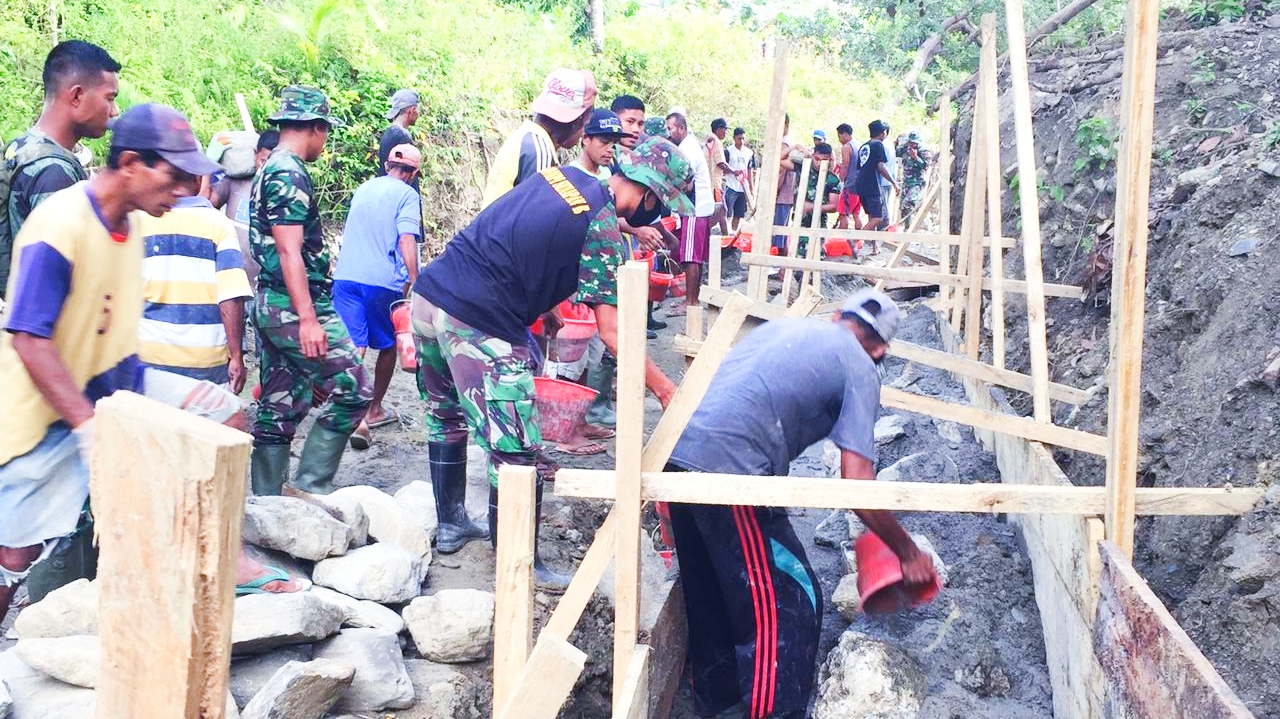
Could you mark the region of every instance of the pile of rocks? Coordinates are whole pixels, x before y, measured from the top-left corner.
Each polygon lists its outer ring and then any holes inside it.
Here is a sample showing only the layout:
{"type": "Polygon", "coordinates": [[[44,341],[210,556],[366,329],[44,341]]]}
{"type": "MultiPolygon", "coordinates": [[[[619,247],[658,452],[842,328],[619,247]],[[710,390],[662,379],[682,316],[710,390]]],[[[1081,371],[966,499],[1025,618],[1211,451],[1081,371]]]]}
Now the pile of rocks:
{"type": "MultiPolygon", "coordinates": [[[[368,486],[347,487],[311,502],[291,497],[252,497],[246,505],[242,539],[267,551],[296,574],[309,574],[315,586],[306,592],[287,594],[252,594],[235,599],[231,675],[226,716],[248,719],[319,719],[358,712],[397,710],[401,719],[476,717],[479,687],[451,665],[487,659],[492,645],[494,599],[491,593],[470,589],[443,590],[431,596],[419,596],[430,564],[436,517],[430,484],[414,481],[392,496],[368,486]]],[[[15,622],[18,644],[0,655],[0,719],[43,719],[93,715],[94,694],[102,659],[98,635],[97,583],[81,580],[55,591],[20,613],[15,622]]]]}

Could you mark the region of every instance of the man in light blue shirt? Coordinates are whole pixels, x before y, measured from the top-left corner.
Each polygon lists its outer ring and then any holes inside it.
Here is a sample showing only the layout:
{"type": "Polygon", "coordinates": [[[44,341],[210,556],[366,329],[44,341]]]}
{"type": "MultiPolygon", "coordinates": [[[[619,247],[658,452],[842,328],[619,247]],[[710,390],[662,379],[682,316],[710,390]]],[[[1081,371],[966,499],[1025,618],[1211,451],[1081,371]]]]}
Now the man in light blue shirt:
{"type": "Polygon", "coordinates": [[[367,449],[371,441],[371,428],[389,424],[399,419],[382,407],[382,401],[395,369],[395,332],[391,319],[392,304],[405,298],[407,290],[417,278],[421,221],[419,195],[412,185],[420,172],[421,154],[415,146],[404,144],[391,149],[385,167],[387,174],[368,181],[359,187],[353,196],[334,273],[333,302],[362,357],[369,347],[379,352],[375,368],[373,398],[366,416],[350,439],[353,449],[367,449]]]}

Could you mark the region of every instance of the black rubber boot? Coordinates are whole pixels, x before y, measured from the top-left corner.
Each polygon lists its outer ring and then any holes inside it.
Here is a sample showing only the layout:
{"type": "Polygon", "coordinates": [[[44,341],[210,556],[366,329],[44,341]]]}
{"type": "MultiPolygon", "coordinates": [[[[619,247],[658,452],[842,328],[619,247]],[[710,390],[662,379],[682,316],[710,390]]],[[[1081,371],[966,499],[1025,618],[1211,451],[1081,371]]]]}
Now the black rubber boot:
{"type": "Polygon", "coordinates": [[[302,449],[294,484],[297,489],[312,494],[329,494],[334,490],[333,479],[337,472],[342,455],[347,445],[349,435],[328,429],[317,424],[312,427],[302,449]]]}
{"type": "Polygon", "coordinates": [[[290,444],[258,444],[253,447],[251,458],[251,483],[254,496],[277,496],[281,494],[288,471],[290,456],[290,444]]]}
{"type": "MultiPolygon", "coordinates": [[[[558,573],[552,570],[543,563],[538,546],[537,530],[541,517],[543,485],[540,481],[537,486],[535,512],[535,531],[534,576],[536,587],[548,593],[555,594],[562,594],[568,586],[573,576],[558,573]]],[[[496,549],[498,506],[498,491],[496,487],[491,486],[489,498],[489,517],[488,521],[492,546],[496,549]]]]}
{"type": "Polygon", "coordinates": [[[466,441],[458,443],[429,443],[429,468],[435,501],[438,522],[436,540],[436,550],[442,554],[453,554],[470,541],[489,538],[485,528],[471,521],[465,508],[466,482],[466,441]]]}

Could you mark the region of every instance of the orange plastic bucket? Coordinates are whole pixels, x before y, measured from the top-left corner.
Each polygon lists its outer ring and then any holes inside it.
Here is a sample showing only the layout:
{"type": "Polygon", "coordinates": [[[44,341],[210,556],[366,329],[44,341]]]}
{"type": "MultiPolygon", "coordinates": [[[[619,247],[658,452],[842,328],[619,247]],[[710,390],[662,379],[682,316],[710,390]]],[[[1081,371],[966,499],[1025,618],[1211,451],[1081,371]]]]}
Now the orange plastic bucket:
{"type": "Polygon", "coordinates": [[[413,335],[410,305],[409,300],[400,300],[392,304],[391,318],[395,334],[395,345],[399,364],[402,370],[408,372],[415,372],[418,366],[416,342],[413,335]]]}
{"type": "Polygon", "coordinates": [[[661,221],[662,226],[669,232],[675,233],[677,226],[677,218],[673,215],[669,215],[662,218],[661,221]]]}
{"type": "Polygon", "coordinates": [[[674,279],[674,275],[668,273],[652,271],[649,276],[649,300],[652,302],[660,302],[666,298],[670,287],[674,279]]]}
{"type": "Polygon", "coordinates": [[[535,377],[535,404],[538,414],[538,421],[543,439],[554,442],[563,442],[573,437],[576,429],[584,421],[587,410],[598,394],[595,390],[572,382],[546,377],[535,377]]]}
{"type": "Polygon", "coordinates": [[[671,297],[677,298],[686,296],[687,290],[687,276],[683,273],[678,273],[673,275],[669,293],[671,297]]]}
{"type": "Polygon", "coordinates": [[[823,248],[827,257],[853,256],[853,250],[849,240],[842,238],[832,238],[825,241],[823,248]]]}
{"type": "Polygon", "coordinates": [[[942,589],[937,576],[932,584],[921,587],[907,587],[903,582],[900,560],[880,537],[869,531],[859,537],[854,546],[858,566],[857,583],[863,611],[869,614],[889,614],[908,607],[919,607],[931,601],[942,589]]]}

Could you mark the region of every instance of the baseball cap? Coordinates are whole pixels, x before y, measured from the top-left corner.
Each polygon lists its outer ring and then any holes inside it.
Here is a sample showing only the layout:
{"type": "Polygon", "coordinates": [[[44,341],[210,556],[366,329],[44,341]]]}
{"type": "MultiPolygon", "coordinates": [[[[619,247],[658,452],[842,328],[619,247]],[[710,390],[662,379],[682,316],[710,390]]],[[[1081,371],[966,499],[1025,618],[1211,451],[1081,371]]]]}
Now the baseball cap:
{"type": "Polygon", "coordinates": [[[827,138],[824,130],[820,129],[815,129],[813,133],[813,138],[817,139],[821,141],[825,142],[827,138]]]}
{"type": "Polygon", "coordinates": [[[273,125],[282,122],[305,122],[318,119],[326,121],[332,127],[342,127],[346,124],[332,115],[329,102],[323,91],[317,88],[299,85],[292,85],[282,89],[280,110],[266,120],[273,125]]]}
{"type": "Polygon", "coordinates": [[[174,108],[159,104],[147,103],[132,107],[112,123],[111,145],[112,149],[143,150],[154,151],[162,158],[183,172],[199,176],[211,175],[221,167],[206,156],[190,127],[187,118],[174,108]]]}
{"type": "Polygon", "coordinates": [[[617,139],[625,136],[629,138],[633,134],[624,132],[619,118],[612,110],[598,108],[593,111],[584,131],[585,136],[598,137],[612,137],[617,139]]]}
{"type": "Polygon", "coordinates": [[[402,89],[395,92],[392,97],[390,103],[390,108],[386,116],[387,121],[393,120],[402,112],[407,109],[420,105],[420,98],[418,93],[411,89],[402,89]]]}
{"type": "Polygon", "coordinates": [[[405,165],[415,168],[420,168],[421,164],[421,154],[417,147],[411,144],[403,143],[392,148],[388,154],[387,161],[405,165]]]}
{"type": "Polygon", "coordinates": [[[656,193],[659,198],[673,213],[687,216],[695,214],[695,207],[688,194],[693,188],[694,175],[691,165],[671,142],[661,137],[651,136],[638,144],[631,151],[620,147],[617,160],[621,174],[628,179],[640,183],[656,193]]]}
{"type": "Polygon", "coordinates": [[[531,108],[532,112],[549,117],[557,122],[568,123],[577,119],[594,104],[597,92],[594,77],[590,71],[566,69],[557,69],[546,78],[542,92],[533,102],[531,108]]]}
{"type": "Polygon", "coordinates": [[[920,133],[917,131],[911,131],[908,136],[907,140],[909,144],[910,143],[920,144],[922,141],[920,133]]]}
{"type": "Polygon", "coordinates": [[[864,288],[850,295],[841,306],[841,316],[853,315],[864,321],[886,343],[890,342],[895,334],[899,316],[899,311],[894,301],[882,292],[871,288],[864,288]]]}
{"type": "Polygon", "coordinates": [[[888,132],[890,128],[888,124],[880,120],[875,120],[869,124],[869,134],[873,136],[888,132]]]}
{"type": "Polygon", "coordinates": [[[718,118],[711,123],[711,129],[714,131],[720,129],[728,129],[728,125],[727,121],[723,118],[718,118]]]}

